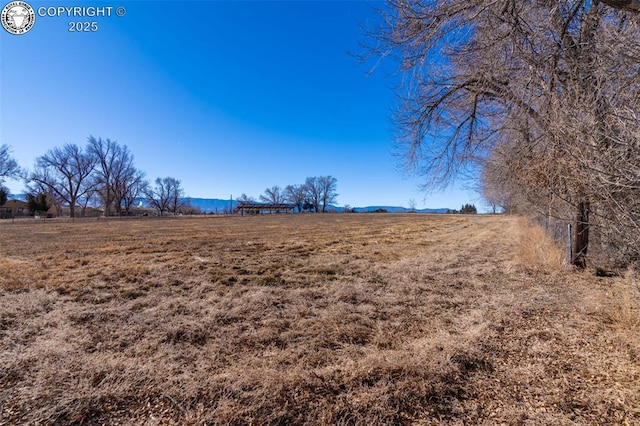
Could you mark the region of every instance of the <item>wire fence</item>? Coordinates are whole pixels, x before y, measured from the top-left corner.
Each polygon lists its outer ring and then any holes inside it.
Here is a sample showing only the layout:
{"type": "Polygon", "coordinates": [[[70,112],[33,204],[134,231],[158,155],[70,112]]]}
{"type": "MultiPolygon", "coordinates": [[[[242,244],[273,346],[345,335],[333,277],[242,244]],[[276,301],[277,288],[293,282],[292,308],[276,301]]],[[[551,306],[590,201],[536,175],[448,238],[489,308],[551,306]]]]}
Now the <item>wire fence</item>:
{"type": "Polygon", "coordinates": [[[544,228],[548,236],[553,239],[556,243],[565,253],[566,263],[571,264],[574,259],[572,233],[573,235],[573,228],[572,224],[565,220],[547,216],[537,216],[536,221],[540,226],[544,228]]]}

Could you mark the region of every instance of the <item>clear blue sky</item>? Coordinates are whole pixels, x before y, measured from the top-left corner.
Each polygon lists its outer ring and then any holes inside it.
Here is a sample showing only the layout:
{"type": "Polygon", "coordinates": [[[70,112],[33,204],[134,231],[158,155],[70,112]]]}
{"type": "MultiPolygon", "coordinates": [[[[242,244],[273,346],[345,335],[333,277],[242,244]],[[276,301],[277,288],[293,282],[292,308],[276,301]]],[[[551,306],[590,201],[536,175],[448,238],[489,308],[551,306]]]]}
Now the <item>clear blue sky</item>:
{"type": "MultiPolygon", "coordinates": [[[[198,1],[30,2],[31,6],[113,6],[112,17],[37,17],[32,31],[19,37],[0,30],[0,143],[9,144],[21,167],[32,167],[36,158],[52,148],[67,143],[85,144],[88,135],[114,139],[131,148],[137,166],[151,178],[170,176],[180,179],[188,196],[207,198],[226,198],[244,193],[257,197],[269,186],[302,183],[307,176],[332,175],[338,179],[338,205],[405,205],[414,198],[419,207],[457,207],[476,198],[475,194],[457,190],[425,195],[418,190],[419,180],[402,175],[393,152],[392,112],[395,106],[394,79],[381,69],[368,76],[368,69],[349,53],[361,53],[360,42],[366,40],[361,27],[373,27],[379,18],[375,9],[383,4],[361,1],[268,1],[246,2],[198,1]],[[97,21],[98,31],[88,33],[68,32],[69,21],[97,21]],[[127,15],[118,18],[114,12],[117,6],[125,6],[127,15]]],[[[22,192],[23,183],[9,181],[12,192],[22,192]]]]}

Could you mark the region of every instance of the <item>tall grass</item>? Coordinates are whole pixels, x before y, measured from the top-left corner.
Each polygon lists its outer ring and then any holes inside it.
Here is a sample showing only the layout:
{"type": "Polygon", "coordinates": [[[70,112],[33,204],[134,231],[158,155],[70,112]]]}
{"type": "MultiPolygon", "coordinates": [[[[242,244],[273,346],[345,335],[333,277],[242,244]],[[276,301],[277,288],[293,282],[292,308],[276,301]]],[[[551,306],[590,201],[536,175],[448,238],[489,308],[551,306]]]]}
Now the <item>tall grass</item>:
{"type": "Polygon", "coordinates": [[[520,267],[531,272],[558,273],[566,269],[566,255],[552,238],[548,236],[544,229],[540,226],[524,218],[519,218],[517,223],[518,227],[518,242],[516,259],[520,267]]]}
{"type": "Polygon", "coordinates": [[[619,280],[616,285],[612,285],[612,290],[614,297],[612,305],[608,313],[609,319],[614,324],[623,329],[632,330],[637,330],[640,326],[640,284],[637,278],[637,273],[630,268],[625,275],[623,280],[619,280]]]}

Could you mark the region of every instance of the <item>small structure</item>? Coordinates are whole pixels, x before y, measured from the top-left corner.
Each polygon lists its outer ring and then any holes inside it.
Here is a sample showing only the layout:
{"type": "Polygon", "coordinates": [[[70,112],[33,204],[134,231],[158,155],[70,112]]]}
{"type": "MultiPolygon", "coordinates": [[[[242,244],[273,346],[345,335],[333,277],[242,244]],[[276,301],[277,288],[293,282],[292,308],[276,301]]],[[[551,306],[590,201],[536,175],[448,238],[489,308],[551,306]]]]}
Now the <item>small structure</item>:
{"type": "Polygon", "coordinates": [[[292,213],[296,205],[291,204],[281,203],[276,204],[262,203],[240,203],[234,210],[235,213],[240,213],[241,215],[248,214],[258,214],[265,213],[269,214],[276,213],[292,213]]]}

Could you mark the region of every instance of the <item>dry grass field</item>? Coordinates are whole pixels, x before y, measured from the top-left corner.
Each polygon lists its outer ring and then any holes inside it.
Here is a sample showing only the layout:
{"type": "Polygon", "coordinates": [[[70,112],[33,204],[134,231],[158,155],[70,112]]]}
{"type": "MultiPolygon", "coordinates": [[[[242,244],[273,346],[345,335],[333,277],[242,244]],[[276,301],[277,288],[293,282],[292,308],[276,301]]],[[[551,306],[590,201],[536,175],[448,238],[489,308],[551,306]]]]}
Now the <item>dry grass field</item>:
{"type": "Polygon", "coordinates": [[[502,424],[517,425],[640,424],[640,290],[637,277],[598,278],[591,272],[576,272],[562,265],[562,255],[536,226],[514,217],[365,214],[330,214],[60,222],[0,222],[0,424],[102,424],[361,425],[502,424]]]}

